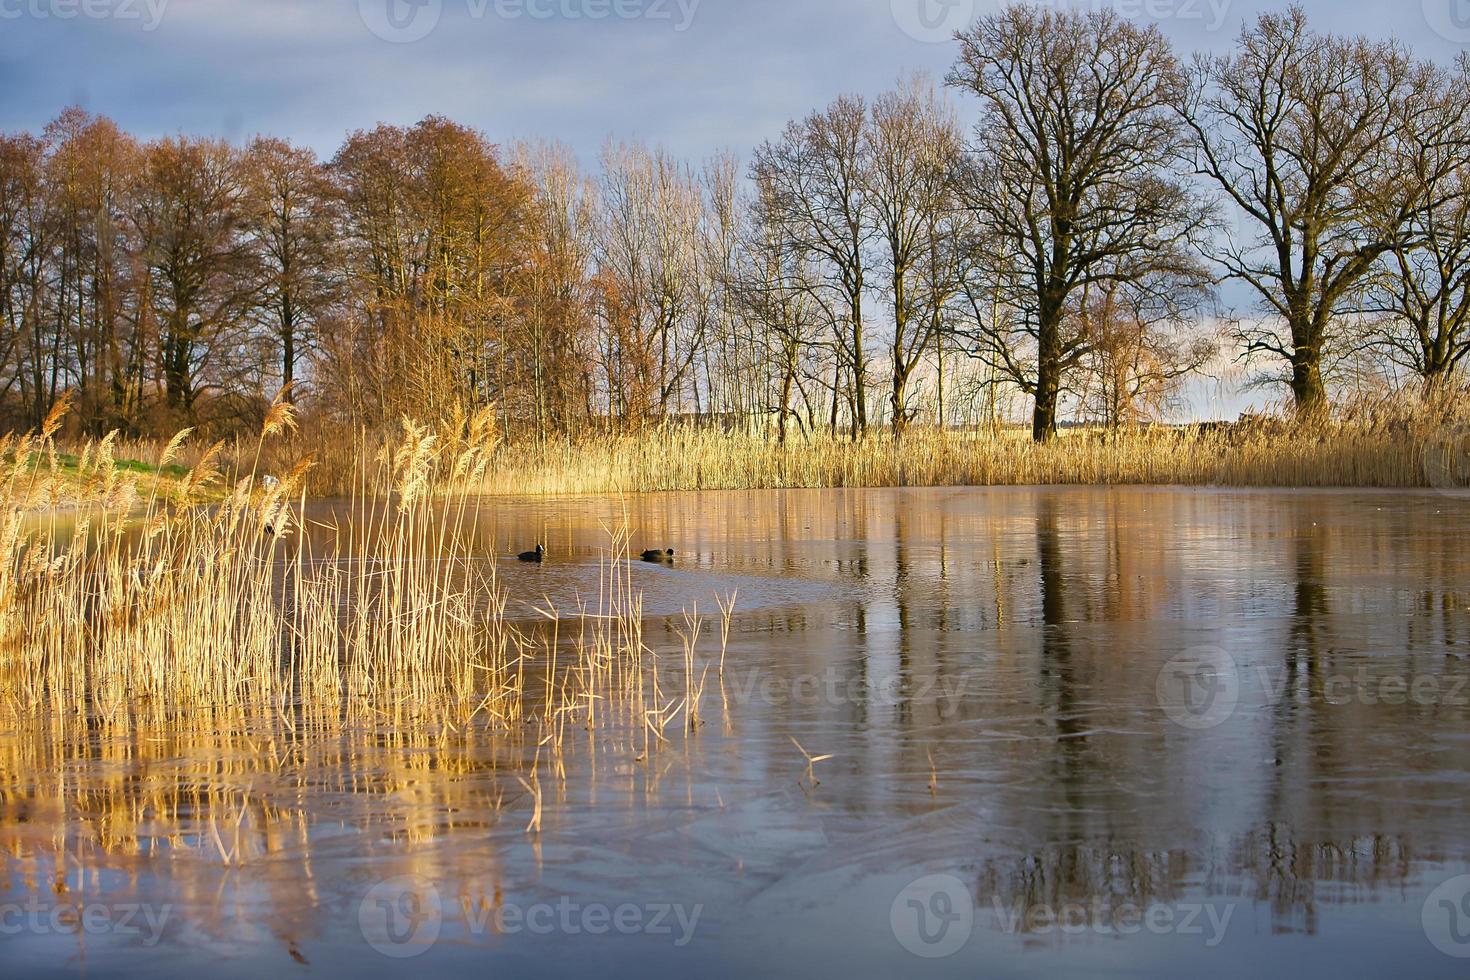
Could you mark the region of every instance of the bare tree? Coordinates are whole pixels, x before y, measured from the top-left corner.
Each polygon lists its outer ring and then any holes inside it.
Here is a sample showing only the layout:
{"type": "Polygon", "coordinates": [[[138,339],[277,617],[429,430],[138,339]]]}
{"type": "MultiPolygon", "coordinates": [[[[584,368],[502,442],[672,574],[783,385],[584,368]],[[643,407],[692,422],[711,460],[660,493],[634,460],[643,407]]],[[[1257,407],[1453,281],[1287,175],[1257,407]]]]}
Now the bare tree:
{"type": "Polygon", "coordinates": [[[130,180],[137,166],[137,144],[108,120],[72,107],[47,126],[44,177],[47,228],[42,234],[50,241],[50,297],[55,319],[55,369],[73,388],[83,425],[95,433],[119,425],[130,428],[136,426],[145,340],[128,317],[132,273],[128,256],[134,248],[125,216],[131,202],[130,180]]]}
{"type": "Polygon", "coordinates": [[[614,401],[624,403],[623,414],[638,416],[652,411],[663,416],[681,405],[683,395],[691,389],[706,322],[702,305],[705,294],[701,284],[705,273],[700,248],[703,201],[700,185],[689,169],[665,153],[641,145],[611,144],[604,150],[600,221],[598,225],[596,259],[610,305],[620,316],[607,322],[609,357],[623,361],[615,367],[608,365],[614,401]],[[627,376],[629,371],[647,369],[653,376],[627,376]],[[635,393],[646,404],[630,400],[635,393]]]}
{"type": "Polygon", "coordinates": [[[842,326],[833,339],[841,357],[838,373],[846,372],[852,435],[858,439],[867,428],[867,360],[864,305],[869,285],[870,260],[868,250],[874,234],[867,196],[871,181],[871,144],[867,137],[868,111],[864,99],[844,95],[820,112],[789,125],[781,138],[758,147],[752,167],[753,178],[767,191],[771,207],[781,212],[780,224],[791,236],[791,248],[810,259],[819,276],[812,281],[812,299],[825,308],[829,321],[842,326]]]}
{"type": "Polygon", "coordinates": [[[741,315],[759,329],[753,340],[767,374],[761,378],[760,405],[776,414],[778,442],[785,445],[792,419],[800,420],[793,398],[801,389],[803,371],[821,323],[814,297],[814,274],[807,256],[789,246],[793,235],[780,224],[787,212],[775,202],[769,188],[761,184],[757,190],[752,225],[743,251],[744,262],[734,284],[734,297],[741,315]]]}
{"type": "Polygon", "coordinates": [[[592,413],[593,297],[590,283],[597,201],[594,183],[582,175],[569,148],[556,144],[522,147],[519,153],[519,165],[536,190],[526,235],[530,253],[520,272],[518,294],[523,305],[522,332],[517,345],[529,391],[531,420],[538,436],[554,430],[565,430],[592,413]]]}
{"type": "Polygon", "coordinates": [[[1288,381],[1299,411],[1311,412],[1325,405],[1324,358],[1334,343],[1334,319],[1345,310],[1373,264],[1403,243],[1406,213],[1384,213],[1400,176],[1389,163],[1390,148],[1415,84],[1415,67],[1400,43],[1315,34],[1300,7],[1281,14],[1267,14],[1244,29],[1234,54],[1196,59],[1192,97],[1179,105],[1195,135],[1197,171],[1215,182],[1254,232],[1225,240],[1215,256],[1229,278],[1248,283],[1278,320],[1242,332],[1248,352],[1280,356],[1289,366],[1288,381]]]}
{"type": "Polygon", "coordinates": [[[962,138],[952,110],[941,103],[930,83],[917,76],[874,102],[867,136],[870,165],[867,197],[882,245],[893,313],[891,410],[893,434],[901,436],[909,420],[908,387],[912,375],[931,346],[941,322],[935,314],[943,306],[934,302],[936,261],[944,245],[938,241],[944,216],[954,208],[962,138]],[[923,305],[927,298],[933,306],[927,312],[923,305]]]}
{"type": "Polygon", "coordinates": [[[699,284],[702,295],[699,305],[706,323],[701,332],[705,339],[700,353],[708,409],[711,413],[749,415],[759,412],[760,386],[763,365],[748,324],[741,322],[738,295],[742,249],[751,212],[741,186],[741,162],[732,154],[724,151],[707,160],[700,174],[704,213],[702,218],[699,251],[701,271],[699,284]]]}
{"type": "Polygon", "coordinates": [[[242,161],[244,230],[252,256],[257,290],[252,312],[270,341],[279,370],[278,380],[293,400],[299,364],[314,341],[317,322],[329,314],[339,295],[341,262],[337,246],[337,223],[327,171],[310,150],[293,147],[284,140],[261,138],[251,142],[242,161]]]}
{"type": "Polygon", "coordinates": [[[496,148],[479,132],[432,115],[409,129],[387,126],[353,134],[333,161],[333,174],[339,185],[354,317],[348,326],[357,336],[334,335],[329,374],[364,400],[352,409],[377,423],[407,412],[421,418],[450,419],[498,401],[518,387],[517,364],[510,341],[517,311],[513,284],[525,252],[521,240],[532,188],[500,164],[496,148]]]}
{"type": "MultiPolygon", "coordinates": [[[[13,136],[0,136],[0,362],[5,368],[0,380],[0,397],[19,387],[24,392],[28,380],[24,362],[28,340],[40,317],[44,289],[42,269],[46,242],[42,231],[43,199],[42,174],[45,142],[27,134],[13,136]]],[[[26,399],[28,409],[42,416],[49,407],[26,399]]]]}
{"type": "Polygon", "coordinates": [[[1368,283],[1366,311],[1381,318],[1372,341],[1395,363],[1413,371],[1423,380],[1427,394],[1442,391],[1470,352],[1470,56],[1462,56],[1453,72],[1427,65],[1419,67],[1418,98],[1402,104],[1391,157],[1397,195],[1389,200],[1388,221],[1405,212],[1409,215],[1405,230],[1407,241],[1390,252],[1368,283]],[[1400,202],[1406,195],[1413,206],[1405,208],[1400,202]]]}
{"type": "Polygon", "coordinates": [[[967,195],[984,264],[1011,314],[989,331],[998,360],[1015,383],[1034,398],[1033,437],[1040,442],[1056,434],[1059,401],[1068,373],[1086,351],[1087,334],[1066,328],[1079,291],[1112,283],[1143,284],[1163,271],[1186,271],[1193,263],[1186,247],[1203,211],[1173,170],[1187,139],[1175,112],[1186,91],[1185,79],[1166,41],[1156,28],[1140,28],[1114,14],[1043,10],[1017,5],[983,19],[960,36],[963,51],[948,80],[981,99],[981,119],[976,128],[967,195]]]}
{"type": "Polygon", "coordinates": [[[140,243],[149,280],[152,314],[161,326],[158,353],[166,407],[189,421],[195,421],[196,400],[205,386],[231,388],[235,367],[227,356],[240,339],[231,335],[241,321],[252,288],[246,268],[247,255],[240,232],[242,214],[237,152],[223,142],[179,137],[163,139],[147,145],[134,196],[140,243]]]}
{"type": "Polygon", "coordinates": [[[1184,380],[1201,370],[1219,351],[1213,337],[1199,327],[1192,316],[1206,292],[1202,283],[1185,281],[1171,284],[1150,284],[1143,290],[1112,281],[1083,297],[1076,316],[1082,321],[1080,330],[1090,338],[1082,396],[1084,408],[1092,410],[1108,428],[1161,419],[1176,406],[1184,380]]]}
{"type": "Polygon", "coordinates": [[[948,425],[953,400],[946,399],[949,384],[953,381],[948,354],[955,350],[955,340],[961,335],[965,312],[964,296],[970,245],[974,237],[971,211],[962,206],[961,178],[963,173],[963,159],[961,155],[951,173],[948,200],[943,208],[933,210],[925,219],[924,248],[919,267],[917,302],[918,314],[927,321],[927,335],[934,366],[936,424],[941,430],[948,425]]]}

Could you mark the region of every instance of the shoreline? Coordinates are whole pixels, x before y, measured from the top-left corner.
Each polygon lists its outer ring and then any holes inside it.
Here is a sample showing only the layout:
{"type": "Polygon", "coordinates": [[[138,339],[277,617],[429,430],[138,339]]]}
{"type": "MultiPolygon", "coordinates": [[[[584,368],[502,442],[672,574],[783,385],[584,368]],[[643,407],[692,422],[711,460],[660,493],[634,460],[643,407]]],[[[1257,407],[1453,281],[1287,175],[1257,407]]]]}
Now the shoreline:
{"type": "MultiPolygon", "coordinates": [[[[1226,427],[1069,429],[1050,442],[1036,443],[1021,432],[912,430],[900,439],[876,431],[859,441],[826,433],[780,442],[764,435],[685,425],[662,426],[635,433],[553,437],[536,441],[468,440],[452,428],[416,427],[414,446],[431,454],[425,490],[432,496],[532,499],[661,493],[814,489],[1114,487],[1172,487],[1206,489],[1323,489],[1449,492],[1470,489],[1470,427],[1454,419],[1394,414],[1305,425],[1279,421],[1226,427]]],[[[137,460],[49,470],[41,453],[13,463],[7,503],[29,514],[134,507],[154,497],[160,504],[216,503],[290,477],[311,500],[376,497],[393,492],[399,474],[392,460],[393,437],[308,425],[286,437],[267,440],[262,454],[256,445],[136,445],[137,460]]]]}

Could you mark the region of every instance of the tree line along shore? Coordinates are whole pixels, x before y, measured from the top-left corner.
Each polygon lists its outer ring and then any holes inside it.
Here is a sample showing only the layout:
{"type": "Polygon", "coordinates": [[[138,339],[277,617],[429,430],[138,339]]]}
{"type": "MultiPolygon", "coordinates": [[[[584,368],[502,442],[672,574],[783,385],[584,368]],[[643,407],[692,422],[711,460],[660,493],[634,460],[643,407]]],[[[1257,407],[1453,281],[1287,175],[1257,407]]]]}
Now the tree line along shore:
{"type": "Polygon", "coordinates": [[[394,441],[407,423],[454,444],[476,419],[502,448],[490,486],[600,489],[1042,481],[1431,485],[1454,473],[1470,323],[1470,60],[1443,66],[1414,57],[1400,42],[1319,33],[1298,8],[1249,22],[1228,54],[1186,58],[1154,30],[1113,15],[1012,5],[960,32],[943,86],[916,76],[871,100],[843,95],[760,144],[746,162],[724,153],[696,165],[642,144],[610,141],[590,173],[556,143],[505,145],[442,117],[353,133],[330,159],[272,136],[237,144],[185,135],[140,141],[105,118],[68,108],[39,134],[0,135],[0,420],[17,433],[37,428],[61,404],[68,410],[57,438],[77,451],[108,436],[138,465],[155,464],[174,433],[188,429],[183,454],[250,445],[275,401],[289,402],[301,425],[272,451],[279,471],[312,454],[322,486],[340,490],[366,450],[394,441]],[[1187,383],[1224,365],[1283,396],[1281,422],[1171,433],[1187,383]],[[1377,467],[1343,462],[1382,441],[1377,467]],[[1038,448],[1011,437],[1022,423],[1038,448]]]}

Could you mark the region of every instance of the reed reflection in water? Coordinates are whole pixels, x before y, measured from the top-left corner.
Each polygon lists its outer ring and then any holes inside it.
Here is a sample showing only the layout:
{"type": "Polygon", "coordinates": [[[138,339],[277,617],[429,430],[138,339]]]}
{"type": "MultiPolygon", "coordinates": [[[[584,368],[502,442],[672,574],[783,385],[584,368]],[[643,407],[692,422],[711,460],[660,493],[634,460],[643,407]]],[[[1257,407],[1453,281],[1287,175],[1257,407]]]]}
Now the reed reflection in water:
{"type": "Polygon", "coordinates": [[[545,568],[498,562],[508,618],[541,643],[530,673],[543,678],[577,638],[536,632],[548,602],[565,611],[596,595],[607,525],[629,520],[633,546],[678,548],[675,567],[627,566],[649,655],[643,696],[590,725],[584,689],[528,681],[525,717],[510,727],[466,705],[428,708],[387,698],[193,712],[140,703],[81,711],[15,710],[0,725],[0,821],[5,901],[170,903],[174,914],[156,949],[116,935],[5,936],[7,960],[42,971],[183,971],[201,952],[218,953],[221,976],[279,969],[390,974],[396,965],[363,940],[359,911],[376,884],[406,876],[432,885],[442,903],[441,935],[421,963],[490,967],[528,976],[613,967],[655,975],[823,972],[1018,975],[1059,968],[1228,976],[1244,970],[1455,975],[1461,967],[1427,939],[1420,915],[1431,890],[1470,869],[1463,815],[1470,792],[1470,501],[1450,495],[1085,490],[815,491],[485,503],[474,524],[485,561],[538,537],[552,552],[545,568]],[[948,959],[925,960],[904,947],[891,922],[896,897],[914,880],[938,873],[960,881],[975,912],[973,935],[948,959]],[[691,938],[497,928],[493,910],[564,904],[702,909],[691,938]],[[1180,725],[1159,701],[1160,674],[1183,653],[1222,649],[1237,670],[1235,708],[1210,726],[1180,725]],[[1233,910],[1221,942],[1187,933],[1064,931],[1015,910],[1195,906],[1233,910]],[[725,645],[716,603],[740,595],[725,645]],[[658,729],[657,712],[694,701],[694,713],[658,729]],[[703,616],[690,670],[685,658],[695,605],[703,616]],[[811,772],[791,740],[824,760],[811,772]]]}

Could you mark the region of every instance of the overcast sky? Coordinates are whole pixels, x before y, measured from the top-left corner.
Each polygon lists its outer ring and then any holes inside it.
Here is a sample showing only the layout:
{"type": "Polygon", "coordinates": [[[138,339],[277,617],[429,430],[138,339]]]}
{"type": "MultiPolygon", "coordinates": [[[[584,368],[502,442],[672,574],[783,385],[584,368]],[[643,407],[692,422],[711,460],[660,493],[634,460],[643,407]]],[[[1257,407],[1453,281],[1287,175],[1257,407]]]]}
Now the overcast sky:
{"type": "MultiPolygon", "coordinates": [[[[682,155],[700,156],[723,146],[743,153],[784,124],[846,90],[873,94],[914,68],[942,75],[954,57],[954,43],[926,40],[997,6],[996,0],[0,0],[0,130],[38,129],[70,102],[110,116],[140,137],[182,131],[240,138],[263,132],[290,137],[330,154],[349,130],[384,121],[403,124],[437,112],[486,131],[496,142],[537,135],[562,139],[589,160],[609,134],[644,137],[682,155]]],[[[1375,0],[1308,0],[1307,10],[1323,28],[1380,35],[1394,32],[1425,55],[1448,59],[1470,42],[1470,0],[1375,0]]],[[[1267,5],[1254,0],[1106,0],[1126,16],[1157,21],[1183,50],[1227,47],[1245,20],[1267,5]]]]}

